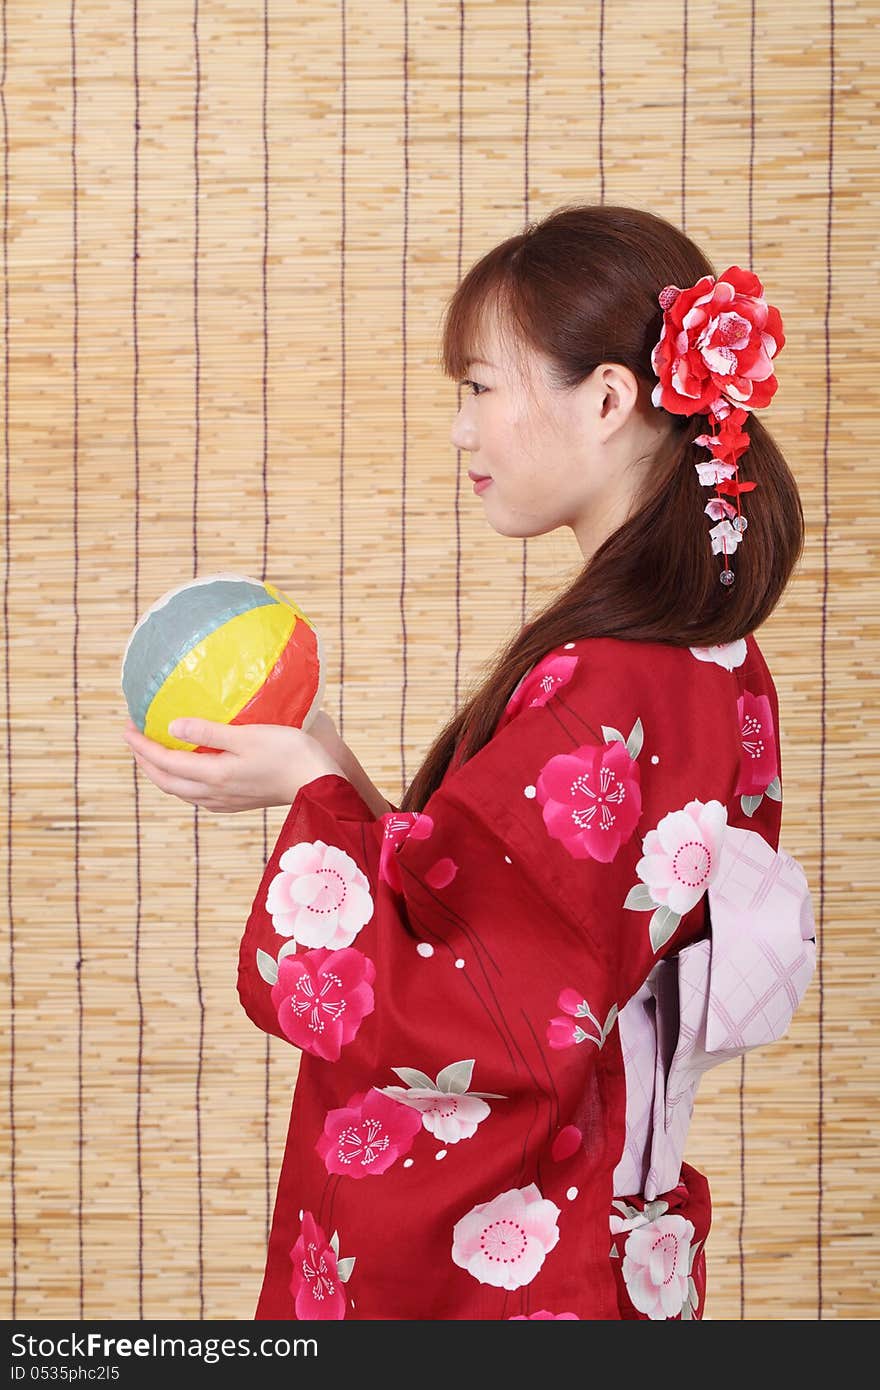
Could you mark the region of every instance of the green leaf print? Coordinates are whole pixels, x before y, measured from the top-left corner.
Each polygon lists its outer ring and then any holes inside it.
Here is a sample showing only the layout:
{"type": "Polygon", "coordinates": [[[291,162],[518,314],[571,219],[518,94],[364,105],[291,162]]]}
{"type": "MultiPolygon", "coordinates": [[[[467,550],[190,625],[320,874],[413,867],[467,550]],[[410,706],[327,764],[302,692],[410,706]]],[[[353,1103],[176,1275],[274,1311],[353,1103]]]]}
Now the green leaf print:
{"type": "Polygon", "coordinates": [[[653,909],[656,905],[647,885],[641,882],[634,885],[629,891],[623,905],[627,909],[638,911],[648,911],[653,909]]]}
{"type": "Polygon", "coordinates": [[[394,1067],[390,1069],[412,1088],[426,1088],[432,1090],[437,1090],[436,1083],[424,1073],[416,1069],[405,1067],[394,1067]]]}
{"type": "Polygon", "coordinates": [[[450,1064],[442,1069],[438,1074],[436,1080],[437,1089],[447,1093],[460,1094],[467,1092],[472,1076],[475,1059],[469,1059],[450,1064]]]}
{"type": "Polygon", "coordinates": [[[262,949],[258,948],[256,952],[256,961],[259,973],[264,980],[271,985],[276,984],[278,977],[278,968],[275,959],[268,953],[262,949]]]}
{"type": "Polygon", "coordinates": [[[664,906],[657,908],[651,919],[649,926],[649,934],[652,948],[656,953],[672,936],[681,920],[681,915],[664,906]]]}

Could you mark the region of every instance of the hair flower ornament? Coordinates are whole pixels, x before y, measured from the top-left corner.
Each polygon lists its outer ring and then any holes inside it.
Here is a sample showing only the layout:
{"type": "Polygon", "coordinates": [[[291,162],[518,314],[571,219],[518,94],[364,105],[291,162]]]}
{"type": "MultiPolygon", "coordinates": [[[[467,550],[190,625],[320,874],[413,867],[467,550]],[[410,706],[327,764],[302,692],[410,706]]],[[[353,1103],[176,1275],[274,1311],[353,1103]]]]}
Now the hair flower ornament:
{"type": "Polygon", "coordinates": [[[719,579],[727,586],[735,580],[728,562],[748,524],[741,511],[740,496],[758,485],[737,480],[738,460],[749,446],[749,435],[743,428],[749,412],[769,404],[778,387],[773,361],[785,343],[780,312],[766,301],[761,281],[751,272],[732,265],[718,279],[707,274],[689,289],[667,284],[657,298],[663,312],[663,328],[650,358],[658,380],[652,394],[652,405],[680,415],[707,414],[711,431],[698,435],[694,444],[709,450],[711,458],[695,465],[701,486],[714,486],[717,494],[703,510],[717,524],[709,530],[713,554],[724,553],[724,566],[719,579]],[[735,508],[725,497],[736,498],[735,508]]]}

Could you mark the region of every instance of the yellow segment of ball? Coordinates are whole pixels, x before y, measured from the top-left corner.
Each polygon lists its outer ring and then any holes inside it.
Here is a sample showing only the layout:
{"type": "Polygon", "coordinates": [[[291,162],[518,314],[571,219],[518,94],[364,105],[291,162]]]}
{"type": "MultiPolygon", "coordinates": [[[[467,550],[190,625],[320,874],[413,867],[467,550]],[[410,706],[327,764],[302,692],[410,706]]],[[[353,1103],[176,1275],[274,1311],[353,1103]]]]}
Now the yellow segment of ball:
{"type": "Polygon", "coordinates": [[[278,660],[290,638],[298,619],[309,622],[298,607],[268,583],[266,588],[279,602],[254,608],[232,617],[189,650],[170,673],[150,703],[145,720],[144,734],[167,747],[192,750],[198,745],[175,738],[167,730],[172,719],[193,716],[228,724],[255,695],[278,660]]]}

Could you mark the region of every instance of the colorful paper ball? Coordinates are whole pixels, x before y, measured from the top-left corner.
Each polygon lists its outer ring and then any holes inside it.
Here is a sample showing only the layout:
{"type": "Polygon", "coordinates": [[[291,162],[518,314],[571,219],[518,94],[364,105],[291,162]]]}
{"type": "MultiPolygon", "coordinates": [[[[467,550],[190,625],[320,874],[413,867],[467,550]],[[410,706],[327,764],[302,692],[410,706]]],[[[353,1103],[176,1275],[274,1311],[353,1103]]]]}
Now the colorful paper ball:
{"type": "Polygon", "coordinates": [[[167,731],[174,718],[192,716],[229,724],[270,723],[307,729],[321,707],[325,681],[322,641],[316,629],[299,607],[272,584],[242,575],[224,573],[197,579],[168,591],[141,615],[127,642],[121,670],[121,685],[132,720],[143,733],[167,747],[217,752],[176,738],[167,731]]]}

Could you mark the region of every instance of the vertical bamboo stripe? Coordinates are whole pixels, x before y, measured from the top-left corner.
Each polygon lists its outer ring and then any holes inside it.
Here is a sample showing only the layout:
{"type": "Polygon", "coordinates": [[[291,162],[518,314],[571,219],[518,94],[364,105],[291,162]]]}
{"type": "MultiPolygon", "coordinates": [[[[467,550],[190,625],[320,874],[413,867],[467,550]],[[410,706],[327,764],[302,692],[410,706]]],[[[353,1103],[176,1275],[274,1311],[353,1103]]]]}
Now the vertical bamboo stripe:
{"type": "Polygon", "coordinates": [[[85,1022],[83,1004],[83,953],[80,888],[79,719],[78,661],[80,615],[79,608],[79,314],[78,245],[77,112],[76,27],[76,2],[71,0],[70,17],[72,122],[71,133],[72,197],[72,257],[73,327],[72,361],[73,411],[72,492],[73,566],[72,589],[73,626],[73,750],[75,962],[77,1009],[77,1229],[79,1268],[78,1306],[80,1320],[84,1314],[83,1150],[84,1146],[83,1085],[83,1038],[85,1022]]]}
{"type": "MultiPolygon", "coordinates": [[[[464,90],[465,68],[465,0],[459,0],[458,62],[457,79],[457,146],[458,202],[456,264],[456,284],[460,282],[463,272],[463,249],[465,204],[464,195],[464,90]]],[[[462,518],[461,508],[462,466],[461,449],[456,449],[455,487],[454,492],[455,548],[454,600],[455,606],[454,703],[454,710],[457,715],[460,705],[460,689],[462,646],[462,518]]],[[[461,387],[456,386],[456,412],[461,409],[461,387]]]]}
{"type": "Polygon", "coordinates": [[[4,677],[5,683],[7,792],[6,831],[7,856],[6,895],[9,938],[8,957],[9,985],[9,1054],[8,1085],[10,1177],[11,1318],[17,1317],[18,1275],[18,1228],[16,1178],[17,1150],[15,1090],[16,1034],[15,945],[15,915],[13,893],[13,762],[9,602],[11,547],[10,389],[9,205],[9,127],[6,97],[7,55],[7,0],[2,0],[3,56],[0,90],[3,118],[4,164],[3,265],[4,315],[4,464],[5,482],[4,505],[4,677]]]}
{"type": "Polygon", "coordinates": [[[598,96],[599,100],[598,131],[599,198],[600,203],[604,204],[606,199],[604,153],[605,88],[605,55],[604,51],[605,37],[605,0],[600,0],[598,47],[598,96]]]}
{"type": "MultiPolygon", "coordinates": [[[[530,215],[529,192],[529,131],[531,84],[531,19],[530,0],[525,0],[526,47],[524,83],[525,89],[525,114],[523,142],[524,196],[523,223],[525,230],[528,226],[530,215]]],[[[523,626],[526,620],[527,594],[528,539],[522,538],[521,610],[520,621],[523,626]]]]}
{"type": "MultiPolygon", "coordinates": [[[[200,410],[201,364],[199,309],[200,203],[199,126],[201,93],[201,70],[199,40],[199,0],[194,0],[193,29],[195,81],[193,151],[194,191],[193,304],[193,325],[195,360],[194,389],[194,414],[195,428],[192,509],[192,578],[198,576],[198,518],[201,423],[200,410]]],[[[201,1106],[204,1043],[205,1035],[205,1004],[203,995],[200,960],[199,918],[200,908],[200,856],[199,807],[195,805],[193,815],[194,882],[193,925],[193,965],[198,1001],[198,1026],[197,1065],[195,1081],[195,1121],[198,1249],[198,1303],[200,1320],[205,1317],[204,1274],[204,1215],[203,1192],[202,1119],[201,1106]]]]}
{"type": "Polygon", "coordinates": [[[819,788],[819,865],[817,915],[818,1040],[817,1188],[816,1223],[817,1287],[817,1319],[822,1320],[824,1311],[823,1289],[824,1130],[825,1117],[824,1076],[824,1022],[825,906],[825,816],[826,794],[829,584],[830,580],[829,542],[830,520],[830,434],[832,377],[831,366],[832,246],[834,202],[835,41],[835,2],[829,0],[828,152],[827,157],[827,196],[825,255],[826,294],[824,320],[824,386],[823,490],[821,642],[821,734],[819,788]]]}
{"type": "Polygon", "coordinates": [[[401,627],[402,678],[399,729],[401,784],[404,789],[407,784],[405,741],[406,713],[406,700],[408,688],[408,653],[406,611],[407,542],[408,423],[407,400],[408,374],[407,341],[407,286],[409,231],[409,184],[410,166],[409,131],[409,2],[404,0],[403,5],[402,103],[403,117],[403,162],[404,166],[402,202],[403,224],[401,267],[401,426],[402,430],[400,564],[399,604],[401,627]]]}
{"type": "MultiPolygon", "coordinates": [[[[261,577],[264,581],[268,578],[268,543],[270,516],[268,461],[269,416],[268,411],[269,353],[269,305],[268,282],[269,232],[269,190],[270,184],[268,120],[270,42],[268,0],[263,1],[263,82],[262,89],[263,201],[262,316],[263,340],[261,399],[263,433],[262,452],[263,541],[261,577]]],[[[268,1246],[271,1218],[272,1168],[270,1141],[271,1067],[271,1035],[267,1034],[264,1041],[264,1113],[263,1117],[265,1205],[264,1220],[265,1241],[268,1246]]],[[[264,807],[261,813],[262,827],[262,863],[267,864],[270,854],[267,811],[264,807]]]]}
{"type": "Polygon", "coordinates": [[[683,0],[682,62],[681,97],[681,186],[680,190],[681,204],[680,222],[682,230],[686,232],[686,218],[687,214],[686,203],[686,169],[687,147],[687,91],[688,69],[688,0],[683,0]]]}
{"type": "Polygon", "coordinates": [[[347,29],[346,0],[341,0],[341,95],[340,202],[340,220],[341,224],[339,280],[340,286],[340,352],[339,479],[338,522],[339,540],[337,585],[339,616],[338,628],[339,666],[339,706],[338,725],[341,736],[345,737],[345,573],[345,460],[346,434],[346,380],[347,358],[346,335],[346,280],[345,275],[347,244],[347,207],[346,162],[348,137],[347,130],[347,29]]]}
{"type": "MultiPolygon", "coordinates": [[[[135,1091],[135,1122],[137,1202],[137,1318],[144,1319],[144,1224],[143,1113],[144,1039],[146,1023],[141,974],[141,937],[143,902],[140,791],[137,765],[132,761],[131,767],[134,820],[135,886],[134,979],[137,1013],[137,1049],[135,1091]]],[[[138,0],[134,0],[132,16],[133,81],[134,85],[133,235],[132,278],[132,344],[133,350],[132,417],[134,480],[133,565],[133,600],[131,626],[135,625],[140,615],[140,473],[139,404],[140,370],[138,298],[139,222],[140,94],[138,0]]]]}

